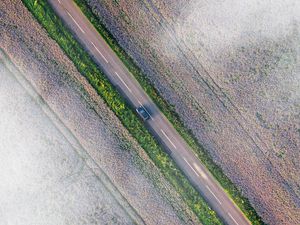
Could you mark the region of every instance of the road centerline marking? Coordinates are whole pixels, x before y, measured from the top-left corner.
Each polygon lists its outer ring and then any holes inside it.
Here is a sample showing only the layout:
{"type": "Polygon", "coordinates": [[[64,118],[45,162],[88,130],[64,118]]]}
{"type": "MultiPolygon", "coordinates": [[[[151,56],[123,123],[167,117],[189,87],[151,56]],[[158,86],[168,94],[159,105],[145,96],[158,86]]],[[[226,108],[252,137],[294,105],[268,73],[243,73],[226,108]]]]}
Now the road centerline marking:
{"type": "Polygon", "coordinates": [[[222,204],[221,202],[214,193],[207,184],[206,187],[209,191],[214,197],[218,202],[221,206],[222,204]]]}
{"type": "Polygon", "coordinates": [[[108,61],[98,48],[95,46],[95,45],[91,40],[91,43],[96,50],[101,56],[105,61],[107,64],[108,62],[108,61]]]}
{"type": "Polygon", "coordinates": [[[115,73],[117,76],[125,86],[130,92],[131,94],[132,92],[132,91],[125,82],[119,75],[116,71],[115,73]]]}
{"type": "Polygon", "coordinates": [[[199,177],[199,175],[192,166],[186,159],[186,158],[183,157],[184,160],[189,166],[195,174],[199,177]]]}
{"type": "Polygon", "coordinates": [[[85,32],[80,26],[71,14],[67,11],[66,10],[67,13],[74,22],[78,27],[81,31],[81,32],[85,34],[85,32]]]}
{"type": "Polygon", "coordinates": [[[207,180],[208,178],[206,174],[205,175],[204,171],[202,171],[200,167],[195,163],[193,163],[193,165],[198,173],[202,176],[202,178],[207,180]]]}
{"type": "Polygon", "coordinates": [[[177,149],[176,145],[171,141],[171,140],[161,128],[162,135],[163,134],[165,136],[175,149],[177,149]]]}
{"type": "Polygon", "coordinates": [[[228,212],[227,214],[228,214],[231,219],[235,222],[235,224],[239,225],[232,215],[228,212]]]}

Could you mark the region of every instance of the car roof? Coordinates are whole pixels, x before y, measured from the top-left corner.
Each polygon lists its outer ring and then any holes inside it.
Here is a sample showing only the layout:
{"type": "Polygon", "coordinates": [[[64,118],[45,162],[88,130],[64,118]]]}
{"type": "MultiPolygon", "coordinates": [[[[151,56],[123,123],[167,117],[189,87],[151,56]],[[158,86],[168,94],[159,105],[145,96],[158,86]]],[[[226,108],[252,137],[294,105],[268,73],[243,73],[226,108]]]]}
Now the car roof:
{"type": "Polygon", "coordinates": [[[137,109],[138,113],[144,118],[148,118],[151,116],[149,114],[143,106],[139,106],[137,109]]]}

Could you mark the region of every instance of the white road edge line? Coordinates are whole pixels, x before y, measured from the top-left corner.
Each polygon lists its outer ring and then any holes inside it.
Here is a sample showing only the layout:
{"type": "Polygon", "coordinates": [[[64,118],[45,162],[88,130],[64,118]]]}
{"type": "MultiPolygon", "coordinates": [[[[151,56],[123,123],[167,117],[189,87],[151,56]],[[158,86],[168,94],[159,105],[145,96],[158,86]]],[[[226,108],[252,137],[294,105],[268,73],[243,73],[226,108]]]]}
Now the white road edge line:
{"type": "Polygon", "coordinates": [[[91,43],[96,50],[101,56],[105,61],[107,64],[108,62],[108,61],[105,57],[95,45],[91,40],[91,43]]]}
{"type": "Polygon", "coordinates": [[[176,145],[173,143],[163,130],[161,128],[161,131],[163,134],[165,136],[175,149],[177,149],[176,145]]]}
{"type": "Polygon", "coordinates": [[[235,222],[235,224],[239,225],[237,222],[229,212],[227,213],[231,219],[235,222]]]}
{"type": "Polygon", "coordinates": [[[199,175],[195,170],[186,159],[186,158],[183,157],[184,160],[189,166],[198,177],[199,177],[199,175]]]}
{"type": "Polygon", "coordinates": [[[66,10],[67,13],[75,23],[79,28],[80,29],[82,33],[86,33],[85,32],[76,21],[71,14],[67,11],[66,10]]]}
{"type": "Polygon", "coordinates": [[[121,81],[130,92],[131,94],[132,92],[132,91],[127,85],[124,81],[119,75],[116,71],[115,73],[121,81]]]}
{"type": "Polygon", "coordinates": [[[221,206],[222,204],[221,202],[217,197],[209,187],[207,184],[206,187],[209,191],[214,197],[218,202],[221,206]]]}

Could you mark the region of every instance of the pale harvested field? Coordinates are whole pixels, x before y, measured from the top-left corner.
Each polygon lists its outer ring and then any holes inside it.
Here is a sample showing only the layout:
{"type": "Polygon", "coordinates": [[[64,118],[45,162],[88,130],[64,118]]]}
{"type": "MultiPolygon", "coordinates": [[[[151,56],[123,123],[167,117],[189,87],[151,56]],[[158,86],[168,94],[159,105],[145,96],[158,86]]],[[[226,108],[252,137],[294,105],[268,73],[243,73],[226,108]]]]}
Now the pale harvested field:
{"type": "Polygon", "coordinates": [[[89,3],[124,49],[133,57],[165,99],[174,106],[182,119],[225,172],[250,200],[255,208],[268,224],[300,224],[300,88],[300,2],[296,0],[279,1],[259,0],[244,1],[232,0],[207,1],[201,0],[153,0],[133,1],[88,0],[89,3]]]}
{"type": "Polygon", "coordinates": [[[18,68],[22,77],[30,84],[26,94],[22,86],[13,83],[13,72],[5,76],[5,69],[1,68],[1,106],[1,114],[0,131],[6,135],[0,138],[1,164],[1,172],[0,199],[8,204],[0,206],[0,223],[5,220],[9,224],[31,224],[29,219],[39,224],[131,224],[135,223],[158,224],[192,224],[199,223],[194,215],[187,207],[172,188],[114,115],[79,73],[57,45],[35,21],[19,0],[8,3],[0,1],[0,46],[18,68]],[[14,187],[15,195],[8,191],[9,184],[14,187]],[[5,150],[12,149],[11,154],[5,150]]]}
{"type": "Polygon", "coordinates": [[[1,171],[0,198],[1,204],[0,224],[50,224],[56,225],[71,224],[94,224],[98,221],[108,224],[133,224],[139,218],[131,218],[126,210],[131,211],[127,207],[123,208],[108,188],[105,183],[101,181],[86,162],[85,158],[79,155],[66,137],[60,131],[44,111],[45,107],[41,107],[42,102],[36,101],[24,88],[10,71],[0,61],[0,111],[1,115],[0,124],[0,167],[1,171]]]}

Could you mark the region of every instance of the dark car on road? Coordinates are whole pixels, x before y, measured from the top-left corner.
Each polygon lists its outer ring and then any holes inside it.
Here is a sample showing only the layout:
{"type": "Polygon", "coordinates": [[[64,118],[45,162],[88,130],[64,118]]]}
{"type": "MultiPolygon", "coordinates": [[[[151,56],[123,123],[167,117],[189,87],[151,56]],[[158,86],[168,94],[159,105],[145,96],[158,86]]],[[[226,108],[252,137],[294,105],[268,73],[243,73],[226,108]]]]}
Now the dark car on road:
{"type": "Polygon", "coordinates": [[[150,115],[147,111],[144,106],[138,106],[140,107],[136,108],[136,110],[140,117],[145,121],[149,119],[150,119],[150,115]]]}

